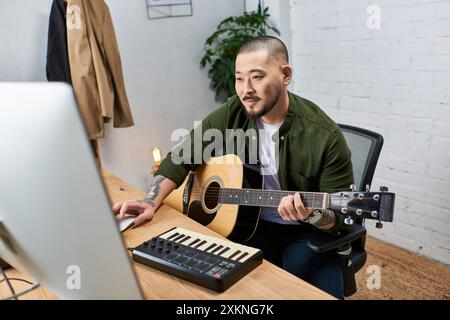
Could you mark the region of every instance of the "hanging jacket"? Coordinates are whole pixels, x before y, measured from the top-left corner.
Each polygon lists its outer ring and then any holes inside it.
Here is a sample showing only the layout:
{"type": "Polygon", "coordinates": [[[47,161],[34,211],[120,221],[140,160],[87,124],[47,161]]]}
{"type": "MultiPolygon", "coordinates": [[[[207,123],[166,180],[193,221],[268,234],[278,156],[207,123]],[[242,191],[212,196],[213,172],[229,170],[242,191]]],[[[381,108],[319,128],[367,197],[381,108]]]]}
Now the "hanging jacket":
{"type": "Polygon", "coordinates": [[[134,124],[125,88],[121,62],[113,24],[109,10],[104,0],[67,0],[66,18],[68,53],[72,84],[88,135],[90,139],[104,138],[104,123],[113,120],[113,127],[128,127],[134,124]]]}
{"type": "Polygon", "coordinates": [[[64,0],[54,0],[51,9],[49,23],[48,37],[47,56],[46,73],[48,81],[62,81],[71,84],[71,78],[69,62],[67,45],[66,22],[65,16],[66,10],[66,5],[64,0]]]}

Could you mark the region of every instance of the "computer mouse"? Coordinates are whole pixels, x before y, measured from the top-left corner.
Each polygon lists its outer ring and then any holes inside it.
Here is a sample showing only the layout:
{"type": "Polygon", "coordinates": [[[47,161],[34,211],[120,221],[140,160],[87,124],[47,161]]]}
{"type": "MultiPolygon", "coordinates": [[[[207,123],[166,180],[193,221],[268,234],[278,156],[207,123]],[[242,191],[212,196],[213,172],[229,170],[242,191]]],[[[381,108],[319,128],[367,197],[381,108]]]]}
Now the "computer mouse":
{"type": "Polygon", "coordinates": [[[134,218],[135,220],[136,216],[127,216],[127,217],[120,219],[118,219],[118,223],[120,232],[123,232],[130,228],[134,226],[134,218]]]}

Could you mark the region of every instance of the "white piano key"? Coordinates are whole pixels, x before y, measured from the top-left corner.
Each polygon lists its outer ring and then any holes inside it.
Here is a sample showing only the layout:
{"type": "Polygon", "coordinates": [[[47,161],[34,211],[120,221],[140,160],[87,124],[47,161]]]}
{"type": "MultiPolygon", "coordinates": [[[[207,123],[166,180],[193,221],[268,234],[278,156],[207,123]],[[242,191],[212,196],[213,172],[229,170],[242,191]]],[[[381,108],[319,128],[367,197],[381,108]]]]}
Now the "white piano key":
{"type": "Polygon", "coordinates": [[[218,245],[213,248],[212,248],[206,252],[210,252],[209,253],[217,255],[220,251],[224,249],[224,246],[220,244],[218,244],[218,245]]]}
{"type": "Polygon", "coordinates": [[[219,256],[223,258],[228,258],[237,251],[239,250],[235,248],[230,248],[230,250],[229,250],[223,254],[221,255],[219,256]]]}
{"type": "Polygon", "coordinates": [[[160,238],[166,239],[170,237],[172,235],[176,233],[180,233],[178,229],[179,228],[176,228],[160,236],[160,238]]]}
{"type": "Polygon", "coordinates": [[[204,251],[207,252],[209,252],[213,250],[218,247],[217,243],[213,242],[215,243],[209,243],[208,247],[206,247],[204,251]]]}
{"type": "Polygon", "coordinates": [[[185,245],[189,247],[193,247],[202,241],[201,240],[200,238],[199,238],[194,239],[192,240],[193,239],[188,240],[188,241],[185,245]]]}
{"type": "Polygon", "coordinates": [[[177,243],[181,240],[185,238],[188,235],[184,234],[181,234],[171,239],[170,241],[172,241],[176,243],[177,243]]]}
{"type": "Polygon", "coordinates": [[[196,248],[198,250],[203,251],[211,245],[209,244],[211,243],[207,242],[202,245],[196,248]]]}
{"type": "Polygon", "coordinates": [[[240,257],[244,252],[241,250],[235,251],[237,252],[232,258],[230,255],[230,259],[232,260],[235,260],[236,261],[238,257],[240,257]]]}
{"type": "MultiPolygon", "coordinates": [[[[241,256],[245,252],[249,253],[238,262],[242,263],[251,258],[258,250],[258,249],[239,244],[226,239],[222,239],[210,236],[204,235],[203,234],[188,230],[183,228],[178,227],[160,236],[161,238],[166,239],[172,235],[176,233],[183,234],[186,236],[191,236],[191,238],[181,244],[184,245],[188,245],[196,239],[200,239],[191,247],[193,248],[203,241],[207,241],[199,247],[199,251],[203,251],[207,248],[214,242],[217,246],[208,250],[207,252],[211,252],[218,246],[222,245],[224,247],[210,254],[215,255],[219,257],[227,258],[240,249],[241,252],[231,259],[235,260],[241,256]],[[227,247],[231,248],[222,255],[219,256],[219,253],[227,247]]],[[[184,237],[178,240],[182,240],[184,237]]]]}

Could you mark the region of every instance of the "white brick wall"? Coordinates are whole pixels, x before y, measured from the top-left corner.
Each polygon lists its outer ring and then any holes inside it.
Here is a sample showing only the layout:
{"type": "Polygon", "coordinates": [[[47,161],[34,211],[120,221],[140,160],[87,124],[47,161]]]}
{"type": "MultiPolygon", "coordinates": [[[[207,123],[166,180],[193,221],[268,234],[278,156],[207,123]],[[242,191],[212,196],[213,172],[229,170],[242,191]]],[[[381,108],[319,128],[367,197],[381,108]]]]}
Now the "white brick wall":
{"type": "Polygon", "coordinates": [[[450,265],[450,0],[290,0],[290,7],[292,59],[294,70],[295,92],[314,101],[338,122],[359,126],[384,134],[385,142],[373,182],[373,190],[384,184],[397,194],[394,223],[385,223],[383,230],[375,229],[372,221],[367,223],[369,232],[373,236],[450,265]],[[369,15],[365,10],[371,5],[377,5],[381,10],[381,29],[369,30],[365,24],[369,15]]]}

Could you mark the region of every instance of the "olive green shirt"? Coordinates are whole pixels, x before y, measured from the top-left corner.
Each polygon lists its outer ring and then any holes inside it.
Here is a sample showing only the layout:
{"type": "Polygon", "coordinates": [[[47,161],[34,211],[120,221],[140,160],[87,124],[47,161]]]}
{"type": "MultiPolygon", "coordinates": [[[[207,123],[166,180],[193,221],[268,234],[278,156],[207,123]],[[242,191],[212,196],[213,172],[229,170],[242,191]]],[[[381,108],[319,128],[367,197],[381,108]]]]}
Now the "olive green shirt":
{"type": "MultiPolygon", "coordinates": [[[[278,143],[279,156],[278,177],[282,190],[327,192],[331,193],[341,191],[348,190],[353,182],[353,176],[350,150],[337,124],[330,118],[316,105],[310,101],[289,92],[289,108],[283,123],[279,130],[279,139],[273,141],[278,143]]],[[[232,96],[227,102],[210,114],[202,121],[200,129],[192,130],[188,138],[177,146],[190,149],[190,163],[176,164],[172,161],[172,150],[162,162],[155,175],[161,175],[174,181],[180,187],[190,170],[194,170],[198,164],[193,165],[194,160],[203,160],[200,153],[212,142],[202,138],[205,131],[209,129],[218,129],[225,138],[227,129],[241,129],[245,131],[253,128],[257,134],[256,121],[248,118],[238,96],[232,96]],[[200,147],[194,148],[194,142],[200,147]],[[193,134],[197,130],[197,134],[193,134]]],[[[217,156],[230,153],[238,154],[235,138],[233,150],[226,150],[226,141],[222,141],[223,149],[223,154],[213,154],[217,156]]],[[[241,159],[244,163],[248,163],[249,158],[250,143],[246,143],[246,159],[241,159]]],[[[336,215],[338,220],[337,226],[332,231],[339,230],[343,220],[342,215],[336,215]]],[[[248,140],[256,138],[248,135],[248,140]]],[[[178,154],[183,155],[183,153],[177,149],[178,154]]]]}

